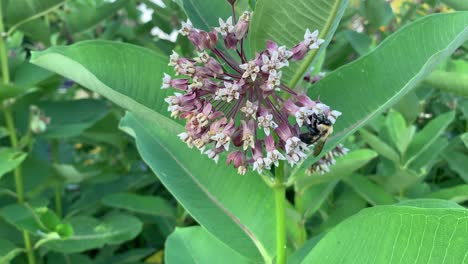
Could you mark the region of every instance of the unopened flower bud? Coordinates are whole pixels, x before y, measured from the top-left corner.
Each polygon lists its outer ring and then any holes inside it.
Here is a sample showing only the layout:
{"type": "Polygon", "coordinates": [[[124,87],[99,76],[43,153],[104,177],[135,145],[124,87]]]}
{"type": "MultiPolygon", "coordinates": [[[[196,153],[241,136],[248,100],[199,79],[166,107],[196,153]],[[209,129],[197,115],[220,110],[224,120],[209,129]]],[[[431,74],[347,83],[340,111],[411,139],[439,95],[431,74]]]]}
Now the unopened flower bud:
{"type": "Polygon", "coordinates": [[[34,105],[30,107],[30,128],[32,132],[37,134],[45,132],[47,128],[47,126],[50,122],[51,121],[50,117],[45,116],[43,112],[36,106],[34,106],[34,105]]]}
{"type": "Polygon", "coordinates": [[[235,26],[234,29],[234,33],[237,39],[240,40],[245,36],[249,28],[250,19],[251,13],[247,11],[240,16],[239,20],[235,26]]]}

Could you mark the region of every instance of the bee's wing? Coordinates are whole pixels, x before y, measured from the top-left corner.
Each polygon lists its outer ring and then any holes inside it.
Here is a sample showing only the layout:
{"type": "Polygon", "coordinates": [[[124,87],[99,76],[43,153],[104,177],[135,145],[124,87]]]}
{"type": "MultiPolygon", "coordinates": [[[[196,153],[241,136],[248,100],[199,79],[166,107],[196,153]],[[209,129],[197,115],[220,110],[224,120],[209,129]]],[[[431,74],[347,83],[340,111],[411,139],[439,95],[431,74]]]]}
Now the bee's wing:
{"type": "Polygon", "coordinates": [[[315,145],[314,148],[314,150],[313,155],[316,157],[320,154],[326,142],[326,138],[321,138],[323,139],[318,140],[315,145]]]}

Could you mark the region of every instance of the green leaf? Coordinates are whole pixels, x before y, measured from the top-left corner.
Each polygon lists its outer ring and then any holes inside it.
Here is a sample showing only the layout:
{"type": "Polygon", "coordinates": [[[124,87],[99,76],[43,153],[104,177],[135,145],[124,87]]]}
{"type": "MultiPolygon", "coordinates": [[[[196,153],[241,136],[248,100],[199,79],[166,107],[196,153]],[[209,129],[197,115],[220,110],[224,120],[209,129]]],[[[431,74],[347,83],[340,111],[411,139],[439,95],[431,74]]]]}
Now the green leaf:
{"type": "Polygon", "coordinates": [[[330,230],[341,222],[356,214],[363,209],[367,207],[367,201],[365,200],[358,194],[352,189],[347,186],[344,186],[339,195],[333,202],[331,206],[327,208],[327,216],[326,221],[323,221],[318,230],[316,230],[319,234],[330,230]]]}
{"type": "Polygon", "coordinates": [[[353,174],[344,178],[344,182],[354,189],[355,192],[357,193],[372,205],[381,205],[394,204],[395,200],[392,195],[386,192],[383,188],[376,184],[372,182],[366,177],[363,175],[357,174],[353,174]]]}
{"type": "Polygon", "coordinates": [[[330,172],[322,175],[320,174],[313,174],[309,176],[303,176],[299,178],[296,183],[297,188],[301,192],[311,186],[332,181],[332,180],[341,179],[349,175],[363,166],[376,157],[377,157],[377,153],[371,150],[367,149],[359,149],[351,152],[342,157],[336,159],[336,164],[330,167],[330,172]]]}
{"type": "Polygon", "coordinates": [[[117,0],[112,2],[108,1],[102,1],[102,4],[95,6],[88,3],[83,3],[75,2],[70,6],[71,12],[64,15],[64,19],[66,22],[71,33],[78,33],[90,28],[109,17],[113,15],[127,4],[129,0],[117,0]]]}
{"type": "Polygon", "coordinates": [[[3,175],[4,175],[10,171],[11,171],[21,164],[25,159],[27,155],[26,153],[20,152],[10,148],[0,148],[0,180],[3,175]]]}
{"type": "Polygon", "coordinates": [[[464,143],[464,144],[466,147],[467,149],[468,147],[468,133],[465,133],[461,135],[461,138],[464,143]]]}
{"type": "Polygon", "coordinates": [[[440,154],[444,152],[449,144],[449,141],[445,138],[439,137],[415,159],[411,163],[409,166],[410,169],[417,172],[421,175],[426,175],[430,171],[432,167],[438,160],[440,154]]]}
{"type": "Polygon", "coordinates": [[[373,134],[363,129],[359,132],[365,141],[370,146],[381,155],[389,159],[397,164],[399,164],[400,160],[400,158],[397,152],[391,147],[386,143],[373,134]]]}
{"type": "Polygon", "coordinates": [[[139,234],[142,228],[142,223],[135,217],[129,215],[119,214],[115,214],[104,217],[101,221],[90,217],[80,216],[69,220],[74,230],[74,235],[67,238],[48,240],[41,245],[51,250],[67,254],[80,252],[91,249],[103,247],[105,245],[117,245],[134,238],[139,234]]]}
{"type": "Polygon", "coordinates": [[[438,116],[432,120],[420,131],[415,135],[413,140],[409,146],[405,156],[406,160],[405,163],[405,167],[409,164],[414,160],[433,144],[455,118],[455,112],[449,112],[438,116]]]}
{"type": "Polygon", "coordinates": [[[23,205],[16,204],[12,204],[7,206],[0,209],[0,216],[7,222],[15,227],[20,230],[26,230],[33,234],[37,234],[37,231],[44,231],[44,226],[41,226],[38,216],[35,213],[32,208],[27,207],[23,205]]]}
{"type": "Polygon", "coordinates": [[[7,128],[3,127],[0,127],[0,139],[4,138],[5,137],[9,136],[9,132],[7,128]]]}
{"type": "Polygon", "coordinates": [[[400,153],[404,154],[407,148],[411,141],[414,134],[414,128],[410,127],[407,128],[405,120],[403,116],[399,112],[395,111],[390,111],[386,118],[386,128],[392,141],[400,153]]]}
{"type": "Polygon", "coordinates": [[[420,101],[415,91],[414,91],[407,94],[401,98],[399,102],[394,105],[393,108],[399,112],[404,116],[407,123],[407,124],[411,124],[415,122],[421,112],[422,108],[420,102],[420,101]]]}
{"type": "Polygon", "coordinates": [[[168,217],[175,218],[175,212],[174,208],[170,205],[168,201],[160,197],[154,196],[146,196],[128,193],[119,193],[106,196],[101,200],[103,204],[109,206],[126,210],[133,212],[141,213],[151,215],[168,217]]]}
{"type": "Polygon", "coordinates": [[[40,102],[36,105],[43,111],[46,116],[52,119],[45,132],[40,134],[42,137],[51,138],[61,138],[78,136],[85,130],[90,127],[105,116],[108,112],[109,108],[104,100],[86,99],[81,100],[65,101],[52,101],[40,102]]]}
{"type": "Polygon", "coordinates": [[[299,196],[296,200],[297,203],[297,199],[301,199],[302,206],[301,210],[305,219],[310,217],[318,211],[335,188],[339,181],[340,180],[332,180],[332,181],[311,186],[302,192],[296,192],[296,197],[299,196]]]}
{"type": "Polygon", "coordinates": [[[172,71],[168,66],[169,58],[148,49],[128,44],[98,40],[96,41],[86,41],[70,46],[58,46],[50,48],[46,51],[33,53],[31,62],[49,70],[57,73],[77,82],[83,86],[104,96],[124,108],[149,117],[160,116],[150,110],[154,110],[168,117],[167,105],[164,100],[172,91],[161,91],[163,73],[172,71]]]}
{"type": "Polygon", "coordinates": [[[361,56],[365,54],[370,50],[372,42],[372,40],[368,35],[361,33],[356,32],[351,30],[347,30],[346,32],[345,30],[345,35],[353,48],[361,56]]]}
{"type": "Polygon", "coordinates": [[[10,32],[20,25],[26,22],[42,16],[47,13],[56,8],[67,1],[65,0],[9,0],[4,12],[4,17],[6,17],[6,24],[10,26],[10,32]]]}
{"type": "Polygon", "coordinates": [[[364,210],[339,225],[323,238],[302,263],[304,264],[321,263],[333,264],[338,263],[364,263],[368,262],[375,263],[462,263],[466,257],[466,239],[468,232],[465,223],[468,216],[468,211],[464,209],[449,209],[419,208],[404,206],[379,206],[364,210]],[[381,223],[385,223],[384,229],[381,223]]]}
{"type": "Polygon", "coordinates": [[[468,97],[468,73],[447,72],[438,70],[430,74],[423,82],[427,84],[434,88],[444,91],[452,93],[456,95],[468,97]]]}
{"type": "Polygon", "coordinates": [[[408,206],[422,208],[460,208],[462,209],[465,208],[456,203],[452,201],[448,201],[439,199],[427,199],[422,198],[424,199],[406,200],[401,202],[395,205],[402,206],[408,206]]]}
{"type": "Polygon", "coordinates": [[[33,90],[29,88],[31,87],[20,87],[16,85],[12,84],[1,84],[0,87],[0,102],[4,101],[4,100],[22,95],[28,92],[33,90]]]}
{"type": "Polygon", "coordinates": [[[52,166],[57,175],[64,179],[65,183],[79,183],[86,179],[87,178],[89,178],[95,174],[91,172],[83,173],[77,170],[75,166],[68,164],[53,164],[52,166]]]}
{"type": "Polygon", "coordinates": [[[29,62],[24,62],[16,68],[14,74],[13,79],[16,86],[23,87],[28,87],[36,85],[50,78],[55,75],[53,73],[35,65],[29,62]]]}
{"type": "Polygon", "coordinates": [[[18,255],[23,252],[23,249],[16,247],[16,245],[9,241],[4,239],[0,239],[0,263],[4,264],[4,263],[8,264],[14,258],[18,255]]]}
{"type": "Polygon", "coordinates": [[[447,153],[443,154],[444,158],[448,162],[450,169],[456,172],[457,172],[461,179],[463,179],[467,184],[468,182],[468,155],[458,151],[450,151],[450,153],[447,153]]]}
{"type": "Polygon", "coordinates": [[[201,227],[189,227],[187,228],[177,228],[174,233],[169,236],[166,242],[165,251],[165,263],[170,264],[177,264],[182,263],[186,264],[209,263],[225,263],[248,264],[258,263],[249,260],[227,246],[220,241],[201,227]]]}
{"type": "Polygon", "coordinates": [[[468,2],[461,0],[440,0],[444,3],[450,7],[457,10],[468,10],[468,2]]]}
{"type": "Polygon", "coordinates": [[[231,8],[230,4],[226,1],[211,1],[185,0],[181,0],[182,6],[191,22],[193,23],[194,27],[207,31],[211,31],[213,27],[219,26],[219,18],[225,20],[232,15],[231,8]]]}
{"type": "MultiPolygon", "coordinates": [[[[337,121],[334,128],[334,133],[330,138],[322,153],[326,153],[347,136],[392,105],[421,81],[442,61],[448,57],[458,47],[468,39],[468,12],[455,12],[457,13],[431,15],[418,20],[403,28],[384,40],[378,47],[368,54],[328,75],[314,86],[307,94],[313,98],[320,96],[321,101],[344,113],[337,121]],[[426,47],[422,49],[420,43],[425,43],[426,47]],[[451,25],[450,30],[447,29],[447,25],[451,25]]],[[[309,158],[292,170],[292,174],[304,170],[317,160],[310,152],[309,158]]]]}
{"type": "Polygon", "coordinates": [[[427,195],[427,198],[435,198],[439,199],[450,200],[458,203],[462,203],[468,200],[468,184],[462,184],[454,187],[446,188],[435,191],[427,195]]]}
{"type": "Polygon", "coordinates": [[[384,0],[361,0],[361,10],[364,16],[370,23],[375,29],[377,29],[382,26],[387,26],[393,18],[393,11],[390,3],[384,0]]]}
{"type": "Polygon", "coordinates": [[[271,40],[275,41],[280,45],[285,45],[290,48],[302,41],[305,32],[308,27],[312,31],[319,30],[321,38],[326,40],[320,50],[314,50],[310,52],[302,62],[290,63],[290,67],[283,71],[283,80],[289,82],[290,86],[294,88],[297,83],[307,70],[317,59],[320,52],[324,51],[327,44],[331,39],[346,8],[348,0],[298,0],[294,1],[272,0],[257,0],[255,12],[252,18],[250,29],[250,47],[251,55],[265,49],[266,41],[271,40]]]}
{"type": "Polygon", "coordinates": [[[234,169],[229,168],[224,164],[217,165],[194,149],[188,149],[186,145],[178,139],[176,135],[183,131],[183,127],[165,118],[160,118],[157,123],[149,122],[141,117],[128,113],[121,122],[121,129],[136,139],[137,148],[145,161],[151,168],[165,186],[185,208],[192,217],[218,239],[242,255],[254,261],[270,262],[275,251],[275,233],[270,231],[275,229],[274,210],[274,201],[273,193],[256,173],[250,173],[245,176],[239,176],[234,169]],[[261,224],[257,219],[262,219],[261,224]]]}

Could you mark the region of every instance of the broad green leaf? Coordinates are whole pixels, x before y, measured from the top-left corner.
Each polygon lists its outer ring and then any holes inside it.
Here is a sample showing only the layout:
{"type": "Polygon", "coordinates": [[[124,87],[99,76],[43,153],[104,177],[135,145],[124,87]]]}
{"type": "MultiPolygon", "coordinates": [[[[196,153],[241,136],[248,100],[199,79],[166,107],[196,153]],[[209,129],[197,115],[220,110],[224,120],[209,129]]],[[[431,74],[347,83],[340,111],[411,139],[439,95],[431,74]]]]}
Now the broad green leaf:
{"type": "Polygon", "coordinates": [[[35,18],[37,19],[30,20],[20,25],[17,30],[23,33],[31,39],[35,41],[39,41],[43,43],[45,45],[50,45],[50,41],[51,33],[49,25],[44,20],[40,18],[35,18]]]}
{"type": "Polygon", "coordinates": [[[448,72],[437,70],[430,74],[424,81],[427,84],[431,87],[455,94],[456,95],[468,97],[468,73],[464,73],[448,72]]]}
{"type": "Polygon", "coordinates": [[[9,136],[9,132],[7,128],[3,127],[0,127],[0,139],[4,138],[5,137],[9,136]]]}
{"type": "Polygon", "coordinates": [[[422,208],[455,208],[464,209],[464,207],[452,201],[449,201],[438,199],[423,198],[423,199],[406,200],[401,202],[395,205],[402,206],[406,206],[422,208]]]}
{"type": "Polygon", "coordinates": [[[468,2],[467,2],[463,0],[440,0],[444,3],[450,7],[455,9],[458,10],[468,10],[468,2]]]}
{"type": "Polygon", "coordinates": [[[392,195],[386,192],[383,188],[369,180],[368,178],[363,175],[357,174],[352,174],[344,178],[344,182],[354,189],[354,191],[363,197],[367,201],[371,204],[375,206],[376,205],[381,205],[394,204],[395,200],[392,195]]]}
{"type": "Polygon", "coordinates": [[[40,102],[36,105],[43,111],[45,115],[51,118],[51,122],[47,127],[46,131],[40,135],[47,138],[61,138],[78,136],[78,135],[101,119],[108,113],[109,109],[105,101],[101,100],[85,99],[80,100],[66,101],[50,101],[40,102]]]}
{"type": "Polygon", "coordinates": [[[360,5],[363,15],[370,23],[374,29],[378,29],[382,26],[387,26],[393,18],[393,12],[389,2],[382,0],[361,0],[361,5],[360,5]]]}
{"type": "Polygon", "coordinates": [[[450,153],[447,153],[443,154],[443,155],[445,159],[448,163],[451,170],[457,172],[461,179],[463,179],[467,184],[468,182],[468,155],[464,153],[457,151],[450,151],[450,153]]]}
{"type": "MultiPolygon", "coordinates": [[[[457,13],[431,15],[418,20],[403,28],[384,40],[378,47],[368,54],[328,75],[314,86],[308,93],[313,98],[320,96],[321,101],[344,113],[336,122],[334,132],[324,149],[323,154],[333,148],[337,143],[376,116],[395,103],[421,81],[441,62],[448,57],[458,47],[468,39],[468,12],[455,12],[457,13]],[[420,43],[424,43],[426,48],[422,49],[420,43]],[[447,25],[452,25],[448,30],[447,25]]],[[[317,160],[309,153],[309,158],[292,170],[292,174],[304,170],[317,160]]]]}
{"type": "Polygon", "coordinates": [[[74,165],[66,164],[53,164],[52,167],[57,175],[61,177],[66,183],[79,183],[86,179],[86,178],[90,178],[92,176],[96,174],[91,172],[84,173],[80,172],[74,165]]]}
{"type": "Polygon", "coordinates": [[[303,260],[308,254],[318,243],[323,236],[324,235],[318,235],[306,241],[302,247],[297,250],[289,257],[288,258],[288,264],[300,264],[303,260]]]}
{"type": "Polygon", "coordinates": [[[446,188],[435,191],[426,196],[429,198],[435,198],[439,199],[450,200],[458,203],[462,203],[468,200],[468,184],[462,184],[454,187],[446,188]]]}
{"type": "Polygon", "coordinates": [[[150,110],[154,110],[168,117],[167,105],[164,101],[165,97],[173,92],[167,90],[161,91],[163,73],[172,71],[167,65],[169,58],[148,49],[128,44],[97,40],[95,41],[86,41],[70,46],[58,46],[50,48],[46,51],[33,53],[31,62],[35,64],[73,80],[85,87],[99,93],[124,108],[149,117],[160,116],[150,110]]]}
{"type": "Polygon", "coordinates": [[[219,1],[217,0],[213,1],[209,0],[205,1],[193,0],[181,0],[182,6],[191,22],[193,23],[194,27],[207,31],[211,31],[215,27],[219,26],[219,17],[225,21],[228,17],[232,15],[231,8],[230,4],[226,1],[219,1]]]}
{"type": "Polygon", "coordinates": [[[372,40],[368,35],[349,30],[348,30],[344,32],[349,42],[355,51],[361,56],[367,53],[370,49],[371,48],[372,40]]]}
{"type": "Polygon", "coordinates": [[[4,16],[6,19],[6,24],[10,26],[9,32],[16,28],[20,25],[26,22],[42,16],[47,13],[63,4],[67,0],[9,0],[4,11],[4,16]]]}
{"type": "Polygon", "coordinates": [[[367,201],[365,200],[351,188],[345,186],[341,191],[338,197],[334,200],[332,205],[327,208],[327,217],[325,221],[323,221],[318,230],[312,230],[313,232],[317,231],[318,234],[325,232],[327,232],[343,221],[356,214],[363,209],[367,207],[367,201]]]}
{"type": "Polygon", "coordinates": [[[101,200],[103,204],[109,206],[126,210],[133,212],[141,213],[151,215],[168,217],[175,218],[175,212],[174,208],[170,205],[168,201],[160,197],[154,196],[146,196],[128,193],[119,193],[106,196],[101,200]]]}
{"type": "Polygon", "coordinates": [[[178,263],[191,264],[204,263],[249,264],[258,263],[250,260],[241,255],[224,244],[219,240],[201,227],[189,227],[187,228],[177,228],[174,233],[170,235],[166,242],[165,249],[165,263],[170,264],[180,264],[178,263]]]}
{"type": "Polygon", "coordinates": [[[426,175],[431,169],[435,162],[437,162],[440,154],[444,152],[449,144],[449,141],[445,138],[439,137],[415,159],[414,159],[409,166],[410,169],[417,172],[421,175],[426,175]]]}
{"type": "Polygon", "coordinates": [[[118,177],[119,175],[113,175],[117,180],[111,180],[100,183],[95,184],[83,190],[81,195],[79,199],[68,207],[68,216],[75,215],[83,211],[93,207],[100,203],[102,198],[106,196],[114,193],[118,193],[141,188],[148,185],[154,184],[156,180],[152,174],[142,174],[138,173],[138,174],[132,173],[134,174],[128,174],[120,175],[123,177],[118,177]]]}
{"type": "Polygon", "coordinates": [[[33,90],[28,87],[20,87],[16,85],[12,84],[1,84],[0,87],[0,102],[6,99],[7,99],[19,96],[28,92],[29,91],[33,90]]]}
{"type": "Polygon", "coordinates": [[[228,167],[224,164],[216,164],[205,156],[202,156],[198,150],[188,149],[186,145],[178,139],[176,135],[183,131],[183,127],[165,118],[160,118],[157,123],[149,122],[145,119],[128,112],[121,122],[121,129],[136,139],[137,148],[145,161],[155,173],[166,187],[184,207],[192,217],[218,239],[242,255],[254,261],[263,261],[270,263],[275,251],[275,233],[270,231],[275,229],[274,210],[273,190],[269,189],[257,174],[253,173],[243,176],[239,176],[234,169],[228,167]]]}
{"type": "Polygon", "coordinates": [[[464,143],[464,144],[466,147],[467,149],[468,147],[468,133],[463,133],[465,134],[461,135],[461,138],[464,143]]]}
{"type": "Polygon", "coordinates": [[[376,157],[377,157],[377,153],[371,150],[367,149],[361,149],[350,152],[343,157],[337,158],[335,165],[330,166],[330,172],[322,175],[318,174],[306,175],[299,178],[296,184],[296,188],[301,192],[310,187],[315,185],[332,181],[337,179],[341,179],[352,173],[360,168],[376,157]]]}
{"type": "Polygon", "coordinates": [[[10,148],[0,148],[0,179],[5,174],[14,169],[18,166],[23,162],[27,155],[26,153],[21,152],[14,150],[10,148]]]}
{"type": "Polygon", "coordinates": [[[66,254],[68,255],[52,252],[48,252],[47,257],[47,264],[65,264],[63,263],[72,264],[96,264],[95,262],[91,260],[91,258],[83,254],[84,255],[76,254],[66,254]]]}
{"type": "Polygon", "coordinates": [[[331,180],[333,181],[323,183],[316,185],[314,185],[306,189],[302,192],[296,192],[296,207],[300,198],[301,207],[303,208],[298,208],[302,213],[305,219],[310,217],[319,210],[325,201],[333,191],[340,180],[331,180]]]}
{"type": "Polygon", "coordinates": [[[19,254],[23,252],[23,249],[18,248],[16,245],[9,241],[4,239],[0,239],[0,263],[5,264],[3,263],[8,263],[19,254]]]}
{"type": "Polygon", "coordinates": [[[301,264],[324,263],[330,264],[341,263],[425,263],[463,263],[466,257],[468,230],[465,223],[468,218],[468,211],[464,209],[419,208],[404,206],[379,206],[364,210],[339,225],[324,237],[301,264]]]}
{"type": "Polygon", "coordinates": [[[104,217],[101,221],[94,218],[82,216],[70,219],[69,220],[74,229],[74,235],[67,238],[50,240],[43,243],[42,246],[51,250],[67,254],[81,252],[87,250],[101,247],[105,245],[117,245],[134,238],[139,234],[142,228],[142,223],[135,217],[129,215],[117,214],[104,217]]]}
{"type": "MultiPolygon", "coordinates": [[[[149,260],[150,257],[146,258],[148,256],[153,252],[154,252],[154,248],[132,248],[134,249],[129,249],[120,253],[115,253],[111,256],[106,256],[103,254],[101,254],[101,258],[97,258],[93,259],[93,264],[106,264],[110,263],[115,264],[137,264],[150,263],[154,263],[149,260]]],[[[162,259],[161,262],[155,262],[162,264],[162,259]]],[[[77,262],[77,264],[81,264],[81,262],[77,262]]],[[[163,252],[162,250],[156,252],[163,252]]]]}
{"type": "Polygon", "coordinates": [[[363,138],[365,142],[381,155],[389,159],[397,164],[399,164],[400,160],[400,157],[396,151],[386,143],[380,139],[375,135],[363,129],[359,132],[360,134],[363,138]]]}
{"type": "Polygon", "coordinates": [[[404,116],[407,123],[410,124],[414,123],[415,121],[418,117],[422,109],[419,98],[416,93],[414,91],[407,94],[401,98],[399,102],[394,105],[393,108],[399,112],[404,116]]]}
{"type": "Polygon", "coordinates": [[[26,230],[33,234],[37,234],[38,231],[45,231],[45,227],[41,225],[40,221],[38,217],[35,213],[32,208],[17,204],[13,204],[7,206],[0,209],[0,216],[7,222],[15,227],[19,230],[26,230]]]}
{"type": "Polygon", "coordinates": [[[77,1],[69,5],[70,9],[71,9],[70,13],[66,13],[64,16],[64,20],[65,20],[71,33],[78,33],[90,28],[109,17],[113,15],[120,9],[125,6],[128,2],[128,0],[117,0],[115,1],[102,1],[102,4],[97,5],[91,4],[84,2],[81,3],[77,1]]]}
{"type": "Polygon", "coordinates": [[[404,117],[400,113],[396,111],[390,111],[386,118],[386,128],[392,141],[400,153],[401,154],[405,153],[406,150],[411,141],[415,131],[411,127],[407,127],[404,117]]]}
{"type": "Polygon", "coordinates": [[[28,87],[36,85],[52,77],[55,74],[29,62],[24,62],[16,68],[13,77],[13,81],[17,86],[22,87],[28,87]]]}
{"type": "Polygon", "coordinates": [[[405,191],[410,187],[423,179],[414,171],[409,169],[399,168],[394,174],[390,175],[387,176],[384,184],[384,188],[388,191],[392,192],[393,193],[401,193],[405,191]]]}
{"type": "Polygon", "coordinates": [[[327,42],[323,44],[321,50],[314,50],[309,53],[303,61],[290,64],[289,68],[283,71],[283,81],[288,82],[291,86],[295,86],[300,79],[311,65],[316,61],[320,52],[324,51],[327,44],[331,39],[346,8],[348,0],[298,0],[294,1],[272,0],[257,0],[256,7],[251,23],[250,30],[250,45],[251,55],[265,49],[266,41],[271,40],[275,41],[280,45],[285,45],[290,48],[302,41],[307,27],[312,31],[319,30],[320,34],[320,38],[325,39],[327,42]]]}
{"type": "Polygon", "coordinates": [[[414,160],[433,144],[455,118],[455,112],[449,112],[438,116],[432,120],[420,131],[415,135],[413,140],[410,144],[406,153],[405,158],[406,156],[405,167],[409,164],[414,160]]]}

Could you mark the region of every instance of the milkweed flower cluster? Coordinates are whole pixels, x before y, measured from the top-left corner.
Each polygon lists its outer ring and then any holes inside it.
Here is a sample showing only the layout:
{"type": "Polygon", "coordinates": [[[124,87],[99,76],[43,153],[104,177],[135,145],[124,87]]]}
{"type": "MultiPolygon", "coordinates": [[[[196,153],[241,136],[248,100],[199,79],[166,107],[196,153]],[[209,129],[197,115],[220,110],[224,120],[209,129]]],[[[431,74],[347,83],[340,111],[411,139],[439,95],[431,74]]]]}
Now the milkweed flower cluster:
{"type": "Polygon", "coordinates": [[[176,78],[164,73],[162,89],[173,88],[179,91],[165,99],[172,117],[186,119],[185,131],[178,136],[191,148],[195,147],[212,159],[217,162],[221,153],[228,152],[227,164],[233,164],[240,174],[245,174],[249,168],[258,172],[279,165],[280,160],[285,160],[292,166],[302,161],[309,150],[308,146],[299,139],[300,129],[304,124],[313,122],[312,113],[320,114],[327,117],[333,124],[341,113],[333,110],[321,101],[310,99],[306,94],[297,92],[281,82],[283,69],[289,66],[290,61],[301,61],[310,50],[317,49],[325,41],[318,37],[320,32],[307,29],[302,41],[290,49],[271,41],[266,42],[266,49],[258,53],[251,59],[247,59],[244,49],[244,41],[247,36],[252,13],[244,12],[237,21],[235,14],[225,20],[219,18],[219,26],[208,32],[193,27],[190,21],[183,23],[180,33],[188,38],[198,51],[196,58],[185,58],[174,52],[170,57],[169,65],[174,67],[176,78]],[[229,50],[237,53],[238,59],[233,59],[229,50]],[[222,39],[225,49],[220,48],[222,39]]]}
{"type": "Polygon", "coordinates": [[[307,171],[309,175],[314,173],[323,174],[327,173],[330,171],[330,167],[336,163],[335,157],[336,158],[341,157],[345,155],[349,152],[349,149],[345,148],[342,144],[340,144],[327,153],[319,160],[312,165],[307,171]]]}

